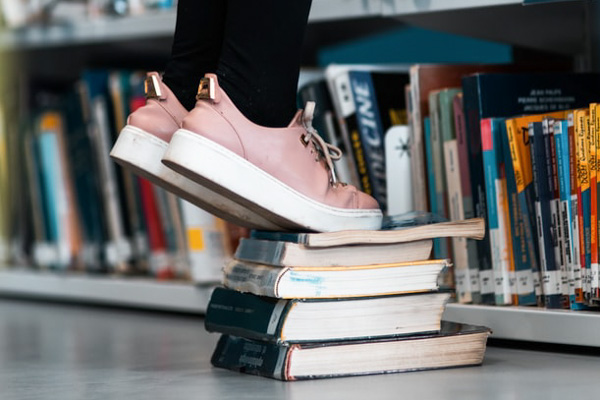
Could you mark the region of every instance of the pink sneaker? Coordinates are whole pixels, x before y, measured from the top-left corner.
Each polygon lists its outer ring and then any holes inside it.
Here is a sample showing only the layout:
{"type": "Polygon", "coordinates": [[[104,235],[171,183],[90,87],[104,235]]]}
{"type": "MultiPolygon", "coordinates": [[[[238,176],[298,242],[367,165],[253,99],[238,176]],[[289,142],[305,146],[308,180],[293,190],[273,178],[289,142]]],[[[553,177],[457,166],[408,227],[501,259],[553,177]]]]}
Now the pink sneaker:
{"type": "Polygon", "coordinates": [[[324,142],[311,125],[314,103],[308,103],[306,110],[298,112],[287,128],[268,128],[259,126],[246,119],[220,87],[216,75],[208,74],[201,80],[195,109],[183,120],[182,127],[175,133],[163,158],[163,163],[181,174],[226,196],[285,228],[319,231],[332,231],[356,229],[376,230],[381,228],[382,215],[376,200],[352,186],[337,182],[332,162],[340,157],[340,150],[324,142]]]}
{"type": "Polygon", "coordinates": [[[213,214],[241,226],[257,229],[279,230],[282,229],[272,222],[231,200],[194,182],[164,166],[161,162],[163,156],[175,131],[181,127],[181,122],[188,112],[180,103],[172,92],[162,81],[158,72],[148,73],[145,84],[147,103],[129,116],[127,124],[120,133],[110,155],[119,164],[146,178],[156,184],[213,214]]]}

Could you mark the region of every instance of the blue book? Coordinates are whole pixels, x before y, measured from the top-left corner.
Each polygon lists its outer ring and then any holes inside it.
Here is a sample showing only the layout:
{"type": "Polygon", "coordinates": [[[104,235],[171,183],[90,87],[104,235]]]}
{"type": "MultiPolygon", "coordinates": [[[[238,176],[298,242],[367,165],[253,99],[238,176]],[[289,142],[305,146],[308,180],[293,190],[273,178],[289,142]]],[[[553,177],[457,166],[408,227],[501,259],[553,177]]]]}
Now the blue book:
{"type": "Polygon", "coordinates": [[[576,301],[575,288],[575,266],[579,264],[574,251],[574,241],[579,239],[573,237],[572,227],[573,225],[573,219],[578,217],[572,214],[571,182],[570,181],[570,150],[568,132],[568,120],[557,120],[554,125],[554,136],[556,147],[556,156],[558,171],[560,198],[560,222],[562,226],[563,234],[563,255],[567,266],[569,293],[569,301],[571,309],[583,309],[587,308],[583,304],[576,301]]]}
{"type": "Polygon", "coordinates": [[[542,284],[544,303],[547,308],[562,308],[561,273],[556,259],[551,235],[552,223],[550,205],[552,195],[549,184],[547,165],[547,160],[551,155],[546,153],[546,148],[544,140],[542,122],[531,122],[528,131],[530,142],[530,147],[534,181],[536,215],[538,231],[538,240],[542,278],[542,284]]]}
{"type": "Polygon", "coordinates": [[[499,305],[512,304],[511,293],[511,286],[514,286],[514,281],[510,275],[511,265],[509,245],[508,241],[510,234],[507,228],[504,202],[506,195],[506,185],[502,170],[503,166],[502,150],[500,136],[504,119],[481,119],[481,138],[483,158],[483,162],[488,212],[489,239],[492,251],[491,255],[494,280],[495,303],[499,305]]]}

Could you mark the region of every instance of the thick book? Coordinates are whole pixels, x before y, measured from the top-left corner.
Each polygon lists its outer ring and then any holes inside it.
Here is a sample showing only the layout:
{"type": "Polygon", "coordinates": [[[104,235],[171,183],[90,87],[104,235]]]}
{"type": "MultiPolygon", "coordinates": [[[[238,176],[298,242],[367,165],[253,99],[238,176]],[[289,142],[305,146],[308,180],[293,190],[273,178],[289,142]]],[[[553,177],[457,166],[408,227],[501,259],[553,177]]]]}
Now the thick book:
{"type": "Polygon", "coordinates": [[[214,366],[240,372],[288,381],[295,380],[390,373],[480,365],[483,361],[487,339],[490,333],[490,328],[447,322],[443,322],[441,332],[434,334],[372,340],[281,345],[226,335],[221,337],[210,361],[214,366]]]}
{"type": "Polygon", "coordinates": [[[442,271],[450,265],[450,260],[431,260],[372,265],[313,267],[279,267],[235,260],[230,260],[223,269],[223,283],[226,288],[276,298],[339,298],[411,293],[434,291],[439,289],[438,279],[442,271]]]}
{"type": "Polygon", "coordinates": [[[463,237],[477,240],[483,238],[484,230],[483,220],[477,218],[455,221],[444,221],[429,213],[414,212],[384,217],[382,229],[377,231],[353,230],[319,233],[295,233],[251,230],[251,238],[260,240],[283,241],[301,244],[307,247],[328,247],[367,244],[381,244],[400,243],[444,237],[463,237]]]}
{"type": "Polygon", "coordinates": [[[428,259],[431,253],[432,245],[432,240],[424,240],[401,243],[377,244],[325,247],[317,248],[304,246],[300,244],[291,242],[242,238],[235,254],[235,258],[245,261],[254,262],[277,266],[293,266],[316,267],[366,265],[422,260],[428,259]]]}
{"type": "Polygon", "coordinates": [[[443,311],[451,293],[437,292],[429,293],[342,299],[278,299],[245,293],[223,288],[216,288],[212,294],[206,313],[205,324],[207,331],[228,334],[253,339],[278,343],[287,343],[333,341],[387,337],[439,331],[443,311]]]}

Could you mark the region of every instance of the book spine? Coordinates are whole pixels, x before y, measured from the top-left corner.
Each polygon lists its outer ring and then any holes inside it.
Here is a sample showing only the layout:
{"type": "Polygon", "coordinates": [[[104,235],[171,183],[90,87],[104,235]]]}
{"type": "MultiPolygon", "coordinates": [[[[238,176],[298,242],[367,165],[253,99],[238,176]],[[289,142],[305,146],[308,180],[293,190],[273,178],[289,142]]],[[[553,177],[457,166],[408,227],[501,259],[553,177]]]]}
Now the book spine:
{"type": "Polygon", "coordinates": [[[511,294],[509,272],[509,267],[507,242],[505,237],[506,231],[504,226],[503,204],[505,195],[501,178],[498,169],[497,149],[496,148],[498,141],[496,140],[497,134],[492,126],[495,123],[490,119],[481,119],[481,141],[483,156],[483,165],[485,173],[487,205],[488,209],[488,219],[494,277],[495,301],[497,305],[511,304],[511,294]]]}
{"type": "Polygon", "coordinates": [[[349,171],[351,175],[351,181],[355,186],[360,187],[364,190],[362,177],[366,174],[366,164],[364,160],[364,156],[358,134],[357,125],[355,117],[355,108],[352,93],[350,86],[349,74],[345,72],[336,76],[328,77],[327,83],[330,91],[332,100],[338,123],[341,138],[347,151],[348,164],[350,165],[349,171]]]}
{"type": "Polygon", "coordinates": [[[491,258],[491,246],[489,238],[489,228],[485,192],[485,180],[483,166],[483,158],[481,146],[480,117],[479,80],[479,76],[469,76],[462,79],[463,93],[463,103],[465,119],[466,134],[469,153],[469,168],[471,180],[471,190],[475,215],[484,219],[486,226],[486,238],[477,242],[477,247],[479,260],[482,303],[489,304],[493,304],[495,298],[494,291],[493,276],[491,258]]]}
{"type": "Polygon", "coordinates": [[[556,154],[553,127],[553,118],[544,118],[542,121],[542,130],[544,141],[544,146],[546,157],[546,175],[548,182],[550,205],[551,226],[550,235],[551,242],[554,250],[554,257],[556,265],[556,269],[560,272],[560,288],[563,304],[563,308],[568,308],[568,287],[565,262],[564,261],[562,249],[563,244],[562,239],[562,230],[560,227],[560,198],[558,184],[556,154]]]}
{"type": "Polygon", "coordinates": [[[211,358],[211,364],[216,367],[282,380],[291,380],[291,377],[286,375],[286,369],[288,354],[293,348],[271,343],[256,341],[238,337],[226,335],[222,335],[218,342],[214,352],[211,358]]]}
{"type": "Polygon", "coordinates": [[[414,67],[410,69],[410,104],[409,109],[411,113],[409,120],[411,131],[411,170],[413,178],[413,203],[416,210],[423,210],[428,211],[432,210],[431,205],[427,203],[432,193],[428,193],[429,188],[427,176],[426,159],[425,157],[427,140],[423,138],[425,134],[425,125],[424,116],[421,116],[419,82],[419,69],[414,67]]]}
{"type": "Polygon", "coordinates": [[[504,162],[507,189],[508,213],[512,242],[513,256],[516,279],[517,304],[522,305],[535,305],[537,302],[534,285],[531,258],[536,256],[533,250],[533,243],[528,239],[531,235],[526,234],[524,216],[520,209],[519,198],[513,165],[510,145],[506,128],[506,124],[501,124],[500,129],[500,137],[502,145],[502,151],[504,162]]]}
{"type": "MultiPolygon", "coordinates": [[[[471,184],[468,160],[468,152],[465,123],[463,105],[463,97],[461,92],[454,97],[453,102],[454,119],[457,145],[457,157],[459,161],[460,178],[461,191],[463,203],[464,219],[474,218],[475,216],[471,191],[471,184]]],[[[471,280],[470,284],[472,295],[473,303],[477,304],[481,303],[481,295],[479,271],[479,262],[477,252],[477,241],[472,239],[467,239],[468,263],[470,269],[469,274],[471,280]]]]}
{"type": "Polygon", "coordinates": [[[575,303],[575,286],[574,263],[574,253],[572,235],[572,219],[571,196],[569,154],[569,144],[567,120],[559,120],[554,123],[554,138],[556,146],[556,156],[559,182],[560,198],[560,225],[563,232],[562,238],[563,242],[562,251],[567,273],[567,292],[571,309],[575,303]]]}
{"type": "Polygon", "coordinates": [[[598,187],[600,184],[600,179],[598,179],[598,174],[599,166],[597,153],[599,147],[598,143],[599,134],[598,129],[600,128],[597,104],[594,103],[589,105],[589,123],[590,149],[591,177],[590,181],[591,187],[591,206],[592,210],[591,221],[592,247],[591,280],[591,297],[596,298],[600,297],[600,276],[599,271],[600,257],[599,253],[600,239],[599,235],[600,229],[600,222],[598,216],[600,201],[600,197],[598,194],[598,187]]]}
{"type": "MultiPolygon", "coordinates": [[[[457,143],[455,139],[444,142],[444,148],[448,189],[448,201],[450,208],[450,216],[452,220],[464,220],[464,215],[462,197],[460,189],[460,173],[458,165],[457,143]]],[[[465,238],[452,238],[453,253],[454,275],[457,295],[459,303],[468,303],[472,302],[472,290],[470,286],[471,281],[469,265],[467,243],[465,238]]]]}
{"type": "Polygon", "coordinates": [[[554,248],[551,239],[550,190],[549,192],[546,164],[546,160],[551,154],[545,154],[544,140],[541,122],[534,122],[529,125],[528,133],[530,140],[530,147],[536,197],[536,213],[538,232],[538,239],[542,277],[542,286],[544,298],[544,303],[547,308],[562,308],[561,299],[561,284],[560,271],[556,267],[554,248]]]}
{"type": "Polygon", "coordinates": [[[221,288],[217,288],[213,293],[207,308],[205,320],[205,327],[207,331],[228,334],[247,338],[279,343],[282,339],[281,334],[281,329],[292,306],[293,301],[275,299],[266,297],[262,297],[221,288]]]}
{"type": "MultiPolygon", "coordinates": [[[[424,132],[425,142],[427,175],[427,179],[429,199],[429,204],[430,208],[434,214],[437,209],[436,183],[436,179],[434,163],[434,159],[431,135],[431,117],[424,117],[424,132]]],[[[433,253],[435,258],[440,258],[436,256],[443,254],[443,250],[442,246],[443,240],[442,238],[437,238],[433,240],[433,253]]]]}
{"type": "Polygon", "coordinates": [[[575,112],[575,133],[577,137],[577,141],[578,149],[577,153],[578,165],[578,183],[579,187],[581,208],[580,225],[583,229],[582,236],[582,246],[584,257],[584,261],[582,264],[582,271],[584,302],[589,302],[591,290],[591,206],[590,186],[589,149],[588,127],[589,119],[587,110],[579,110],[575,112]]]}
{"type": "MultiPolygon", "coordinates": [[[[443,144],[442,140],[438,96],[440,91],[432,91],[429,96],[430,118],[430,130],[431,148],[433,168],[433,173],[435,177],[435,185],[434,192],[436,208],[432,208],[432,212],[444,218],[448,218],[447,201],[447,187],[444,170],[443,144]]],[[[438,239],[438,246],[434,249],[434,257],[439,259],[444,258],[449,258],[449,242],[445,237],[438,239]]]]}
{"type": "Polygon", "coordinates": [[[567,117],[567,131],[569,143],[569,171],[571,191],[572,236],[573,250],[573,271],[574,279],[575,305],[583,304],[583,287],[582,268],[585,266],[583,253],[581,245],[583,236],[580,219],[580,211],[581,207],[580,198],[580,187],[578,181],[578,155],[577,151],[578,147],[574,124],[574,113],[570,112],[567,117]]]}
{"type": "Polygon", "coordinates": [[[355,105],[356,117],[362,150],[365,159],[369,191],[366,192],[371,194],[378,202],[384,212],[387,207],[386,180],[385,171],[384,134],[381,121],[379,117],[379,110],[374,86],[369,72],[363,71],[350,71],[350,79],[355,105]]]}

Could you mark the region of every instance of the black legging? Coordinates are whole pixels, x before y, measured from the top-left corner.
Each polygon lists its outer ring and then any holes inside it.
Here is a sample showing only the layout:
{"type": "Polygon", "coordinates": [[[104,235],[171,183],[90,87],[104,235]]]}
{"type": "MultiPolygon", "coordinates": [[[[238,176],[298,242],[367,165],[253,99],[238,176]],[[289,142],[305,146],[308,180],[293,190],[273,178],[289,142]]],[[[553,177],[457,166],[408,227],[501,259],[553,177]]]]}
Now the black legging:
{"type": "Polygon", "coordinates": [[[171,56],[164,73],[163,79],[187,109],[193,108],[199,80],[205,73],[216,72],[220,84],[235,104],[248,119],[260,125],[272,127],[286,126],[294,115],[296,108],[296,94],[301,56],[301,49],[312,0],[178,0],[177,20],[171,56]]]}

